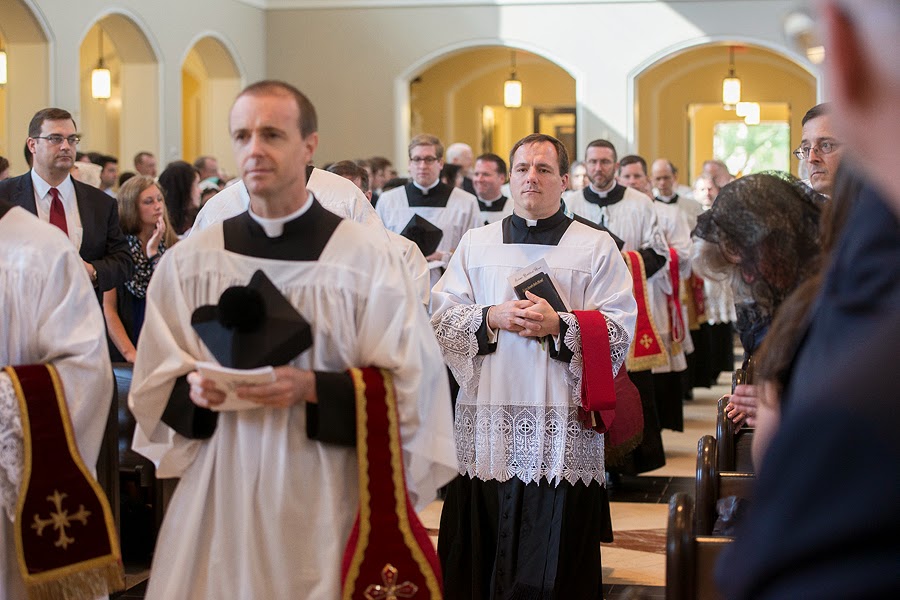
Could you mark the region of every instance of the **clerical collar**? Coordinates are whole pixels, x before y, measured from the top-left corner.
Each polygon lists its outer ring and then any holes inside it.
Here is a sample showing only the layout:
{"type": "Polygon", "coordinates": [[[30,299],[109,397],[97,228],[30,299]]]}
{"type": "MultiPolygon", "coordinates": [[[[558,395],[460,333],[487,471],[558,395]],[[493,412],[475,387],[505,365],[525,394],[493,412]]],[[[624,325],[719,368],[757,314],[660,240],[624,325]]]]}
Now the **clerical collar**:
{"type": "Polygon", "coordinates": [[[616,203],[624,198],[626,188],[614,182],[613,187],[608,190],[601,192],[603,196],[594,191],[593,186],[588,186],[583,189],[583,196],[586,201],[601,207],[608,206],[616,203]]]}
{"type": "Polygon", "coordinates": [[[524,219],[514,213],[503,220],[503,242],[509,244],[526,244],[557,245],[572,221],[561,208],[555,214],[545,219],[533,220],[524,219]]]}
{"type": "Polygon", "coordinates": [[[501,195],[493,200],[489,200],[489,201],[478,198],[479,210],[487,212],[498,212],[502,211],[508,198],[501,194],[501,195]]]}
{"type": "Polygon", "coordinates": [[[616,187],[617,183],[614,179],[612,183],[606,190],[601,190],[597,188],[591,182],[588,186],[592,192],[601,198],[606,198],[609,193],[616,187]]]}
{"type": "Polygon", "coordinates": [[[312,193],[308,191],[307,200],[300,208],[288,215],[282,217],[272,218],[265,218],[255,214],[251,205],[248,210],[250,217],[261,226],[267,237],[272,238],[281,237],[284,231],[285,224],[296,219],[307,212],[313,204],[314,197],[312,193]]]}
{"type": "Polygon", "coordinates": [[[277,219],[262,219],[248,210],[223,222],[224,245],[227,251],[247,256],[280,260],[313,261],[318,259],[342,219],[321,206],[312,196],[304,208],[286,217],[277,219]],[[281,236],[271,237],[262,221],[280,221],[283,229],[281,236]]]}
{"type": "Polygon", "coordinates": [[[413,182],[406,183],[405,189],[408,203],[410,207],[430,207],[445,208],[453,191],[454,188],[442,182],[437,183],[426,191],[413,182]]]}
{"type": "Polygon", "coordinates": [[[441,182],[439,177],[434,183],[427,187],[422,186],[414,180],[411,181],[412,185],[419,189],[423,195],[428,195],[431,190],[438,186],[441,182]]]}
{"type": "Polygon", "coordinates": [[[670,196],[666,196],[660,195],[656,196],[655,200],[659,201],[666,204],[676,204],[679,197],[677,193],[670,196]]]}

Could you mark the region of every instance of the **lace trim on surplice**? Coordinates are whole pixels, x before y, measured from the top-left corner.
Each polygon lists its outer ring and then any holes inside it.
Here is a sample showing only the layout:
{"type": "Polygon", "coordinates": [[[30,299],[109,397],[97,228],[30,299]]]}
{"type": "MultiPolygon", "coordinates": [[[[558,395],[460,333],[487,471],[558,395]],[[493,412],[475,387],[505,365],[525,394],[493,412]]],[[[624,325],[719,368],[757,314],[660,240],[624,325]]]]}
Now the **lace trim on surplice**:
{"type": "Polygon", "coordinates": [[[526,482],[538,482],[542,477],[555,484],[563,480],[573,484],[580,481],[588,485],[592,481],[605,482],[603,436],[580,425],[577,407],[515,406],[479,406],[467,404],[457,404],[455,422],[458,459],[461,473],[484,480],[506,481],[514,477],[526,482]]]}
{"type": "MultiPolygon", "coordinates": [[[[573,404],[581,407],[581,384],[583,369],[582,347],[580,326],[575,316],[570,313],[559,313],[560,318],[566,323],[567,329],[564,338],[561,340],[573,355],[566,371],[566,381],[570,386],[573,404]]],[[[624,327],[607,317],[606,321],[611,353],[613,376],[617,375],[626,358],[630,342],[630,337],[624,327]]]]}
{"type": "Polygon", "coordinates": [[[23,456],[23,436],[18,399],[14,388],[9,376],[5,373],[0,372],[0,507],[10,521],[14,520],[21,481],[24,461],[23,456]]]}
{"type": "Polygon", "coordinates": [[[484,305],[456,305],[439,315],[432,317],[431,323],[443,354],[444,359],[463,391],[470,397],[476,397],[483,356],[478,354],[479,345],[476,335],[482,324],[484,305]]]}

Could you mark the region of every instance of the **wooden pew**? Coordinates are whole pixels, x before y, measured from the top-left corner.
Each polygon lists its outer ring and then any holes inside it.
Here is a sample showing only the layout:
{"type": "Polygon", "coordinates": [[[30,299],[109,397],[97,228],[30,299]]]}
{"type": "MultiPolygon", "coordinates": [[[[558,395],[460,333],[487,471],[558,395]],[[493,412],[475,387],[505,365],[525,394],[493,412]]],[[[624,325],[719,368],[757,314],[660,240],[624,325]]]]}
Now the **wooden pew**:
{"type": "Polygon", "coordinates": [[[118,399],[117,411],[118,483],[129,487],[128,494],[133,494],[132,486],[136,485],[141,491],[141,496],[145,496],[153,509],[152,524],[144,535],[151,539],[131,540],[122,539],[123,553],[129,548],[146,548],[148,552],[152,550],[167,506],[177,484],[177,479],[157,479],[155,475],[155,467],[152,462],[131,449],[131,445],[136,422],[128,406],[128,398],[132,377],[132,365],[128,363],[114,363],[113,368],[115,376],[118,399]]]}
{"type": "Polygon", "coordinates": [[[728,403],[727,397],[723,397],[718,400],[717,411],[716,441],[717,445],[717,466],[720,471],[754,472],[753,466],[751,448],[754,432],[753,428],[743,427],[736,433],[733,421],[727,417],[725,409],[728,403]]]}
{"type": "Polygon", "coordinates": [[[700,535],[711,535],[717,518],[716,505],[718,499],[730,496],[735,496],[747,499],[752,498],[752,490],[755,478],[753,473],[728,471],[718,470],[717,444],[716,439],[708,435],[702,437],[698,443],[698,452],[696,472],[696,503],[695,520],[696,532],[700,535]]]}
{"type": "Polygon", "coordinates": [[[722,551],[733,539],[728,537],[699,536],[695,534],[694,523],[694,505],[690,495],[683,493],[677,493],[670,498],[667,531],[666,560],[666,600],[718,600],[722,597],[714,584],[714,570],[717,559],[722,551]]]}

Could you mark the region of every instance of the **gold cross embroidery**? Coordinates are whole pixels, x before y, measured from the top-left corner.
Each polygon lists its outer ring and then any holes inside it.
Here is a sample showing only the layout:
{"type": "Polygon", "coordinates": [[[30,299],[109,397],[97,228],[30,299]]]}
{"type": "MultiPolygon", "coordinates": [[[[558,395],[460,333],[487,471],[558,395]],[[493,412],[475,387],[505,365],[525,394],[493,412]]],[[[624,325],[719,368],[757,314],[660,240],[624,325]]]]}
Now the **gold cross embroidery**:
{"type": "Polygon", "coordinates": [[[369,585],[366,589],[364,593],[366,600],[398,600],[402,598],[411,598],[415,596],[418,591],[418,587],[414,584],[408,581],[398,584],[396,582],[398,578],[398,570],[389,563],[382,569],[382,577],[383,585],[375,584],[369,585]]]}
{"type": "Polygon", "coordinates": [[[54,504],[56,508],[56,512],[51,512],[48,519],[41,519],[38,514],[34,514],[34,521],[30,527],[35,530],[37,535],[41,537],[45,527],[52,524],[53,528],[59,532],[59,537],[54,546],[61,547],[65,550],[69,544],[75,543],[75,539],[66,535],[66,528],[71,526],[73,521],[78,521],[86,525],[88,516],[92,513],[86,510],[81,504],[77,513],[69,515],[68,511],[62,509],[62,500],[67,497],[67,494],[54,490],[54,494],[45,498],[50,502],[54,504]]]}
{"type": "Polygon", "coordinates": [[[653,344],[653,340],[648,334],[644,334],[640,341],[641,345],[645,347],[645,349],[649,349],[649,347],[653,344]]]}

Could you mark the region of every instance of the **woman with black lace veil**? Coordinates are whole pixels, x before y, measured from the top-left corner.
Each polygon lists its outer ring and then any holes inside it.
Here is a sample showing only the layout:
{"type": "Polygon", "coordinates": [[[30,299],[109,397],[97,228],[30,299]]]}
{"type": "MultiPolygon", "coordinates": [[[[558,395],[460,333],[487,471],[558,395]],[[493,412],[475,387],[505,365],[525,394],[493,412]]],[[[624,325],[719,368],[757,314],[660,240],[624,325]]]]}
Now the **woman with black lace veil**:
{"type": "MultiPolygon", "coordinates": [[[[699,216],[695,234],[693,269],[703,277],[729,283],[734,295],[737,318],[736,324],[744,350],[744,364],[748,364],[765,338],[777,308],[798,286],[820,269],[820,246],[819,223],[824,198],[790,175],[779,173],[765,173],[746,176],[723,187],[712,208],[699,216]]],[[[758,397],[757,387],[750,384],[735,387],[734,396],[738,402],[755,404],[758,397]]],[[[739,422],[745,417],[731,404],[728,416],[739,422]]],[[[753,425],[752,417],[747,423],[753,425]]]]}

